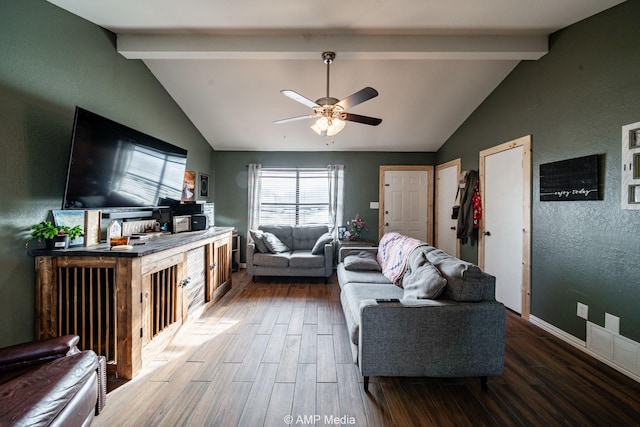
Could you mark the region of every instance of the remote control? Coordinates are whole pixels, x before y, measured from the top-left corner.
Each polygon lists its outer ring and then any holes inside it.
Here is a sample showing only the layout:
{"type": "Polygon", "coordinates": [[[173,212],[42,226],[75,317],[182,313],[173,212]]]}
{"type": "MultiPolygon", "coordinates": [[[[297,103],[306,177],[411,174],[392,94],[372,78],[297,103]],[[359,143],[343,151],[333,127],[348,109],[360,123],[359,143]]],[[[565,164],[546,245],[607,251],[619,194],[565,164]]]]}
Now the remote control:
{"type": "Polygon", "coordinates": [[[381,299],[376,299],[376,302],[379,303],[396,303],[400,301],[399,299],[395,298],[385,298],[381,299]]]}

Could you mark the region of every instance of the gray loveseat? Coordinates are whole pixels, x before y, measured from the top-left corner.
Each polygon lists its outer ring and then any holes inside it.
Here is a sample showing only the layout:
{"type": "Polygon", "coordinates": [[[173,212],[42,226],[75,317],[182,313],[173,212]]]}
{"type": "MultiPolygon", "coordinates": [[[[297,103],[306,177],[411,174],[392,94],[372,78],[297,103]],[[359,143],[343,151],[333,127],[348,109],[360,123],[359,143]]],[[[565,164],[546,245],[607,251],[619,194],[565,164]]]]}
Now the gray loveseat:
{"type": "Polygon", "coordinates": [[[334,262],[334,242],[327,226],[270,226],[264,225],[250,232],[251,239],[248,243],[246,261],[248,275],[253,276],[253,280],[259,276],[288,276],[311,277],[322,277],[326,279],[332,275],[334,262]],[[273,241],[273,235],[282,243],[283,247],[273,241]],[[271,240],[262,238],[265,233],[270,233],[271,240]]]}
{"type": "MultiPolygon", "coordinates": [[[[364,379],[364,389],[368,388],[369,376],[480,377],[483,390],[487,388],[487,376],[501,376],[504,368],[505,334],[505,307],[495,300],[495,278],[483,272],[476,266],[447,254],[443,251],[425,244],[414,249],[408,255],[406,272],[402,279],[406,289],[394,284],[378,270],[368,268],[359,261],[351,270],[344,265],[350,255],[366,258],[366,251],[376,252],[377,248],[351,248],[341,251],[337,271],[341,294],[341,301],[351,342],[354,359],[364,379]],[[422,291],[416,291],[416,282],[429,282],[432,299],[416,298],[422,291]],[[437,268],[437,273],[424,270],[437,268]],[[436,280],[425,279],[435,274],[436,280]]],[[[368,262],[377,261],[380,269],[379,259],[374,256],[368,262]]]]}

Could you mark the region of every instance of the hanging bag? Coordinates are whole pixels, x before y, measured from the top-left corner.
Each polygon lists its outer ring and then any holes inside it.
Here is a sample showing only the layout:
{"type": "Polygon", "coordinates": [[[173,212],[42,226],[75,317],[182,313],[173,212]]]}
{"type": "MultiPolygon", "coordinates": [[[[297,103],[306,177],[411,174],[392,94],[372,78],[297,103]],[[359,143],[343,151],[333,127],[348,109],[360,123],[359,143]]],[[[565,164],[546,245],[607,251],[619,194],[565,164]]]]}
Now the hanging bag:
{"type": "MultiPolygon", "coordinates": [[[[461,188],[465,187],[466,174],[467,174],[466,170],[459,175],[456,195],[454,201],[458,203],[458,197],[460,193],[461,188]]],[[[452,210],[451,219],[456,220],[458,219],[460,211],[460,204],[455,204],[452,208],[452,210]]]]}

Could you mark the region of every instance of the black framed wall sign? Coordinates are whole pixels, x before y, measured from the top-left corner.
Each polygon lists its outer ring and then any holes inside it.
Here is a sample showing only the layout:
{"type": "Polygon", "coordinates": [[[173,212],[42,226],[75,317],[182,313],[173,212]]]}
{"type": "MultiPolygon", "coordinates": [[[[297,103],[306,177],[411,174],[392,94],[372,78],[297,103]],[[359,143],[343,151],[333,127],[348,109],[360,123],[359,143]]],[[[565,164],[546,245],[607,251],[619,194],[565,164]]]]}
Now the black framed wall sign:
{"type": "Polygon", "coordinates": [[[563,201],[596,200],[600,200],[599,181],[599,173],[600,155],[592,155],[583,157],[543,164],[540,165],[540,201],[563,201]]]}
{"type": "Polygon", "coordinates": [[[209,176],[205,174],[201,173],[200,174],[200,183],[199,187],[200,191],[200,197],[209,197],[209,176]]]}

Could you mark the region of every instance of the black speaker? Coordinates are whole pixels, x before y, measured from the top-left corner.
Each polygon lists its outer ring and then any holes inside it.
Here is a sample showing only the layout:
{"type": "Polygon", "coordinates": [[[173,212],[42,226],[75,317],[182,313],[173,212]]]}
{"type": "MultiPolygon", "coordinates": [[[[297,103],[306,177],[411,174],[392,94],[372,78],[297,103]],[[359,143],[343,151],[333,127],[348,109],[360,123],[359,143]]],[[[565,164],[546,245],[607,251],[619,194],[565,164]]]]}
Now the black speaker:
{"type": "Polygon", "coordinates": [[[208,219],[206,215],[200,214],[196,214],[198,215],[192,215],[191,218],[191,231],[195,231],[204,230],[208,228],[208,219]]]}
{"type": "Polygon", "coordinates": [[[189,215],[202,214],[204,211],[204,203],[182,203],[180,204],[171,206],[172,213],[175,215],[189,215]]]}

